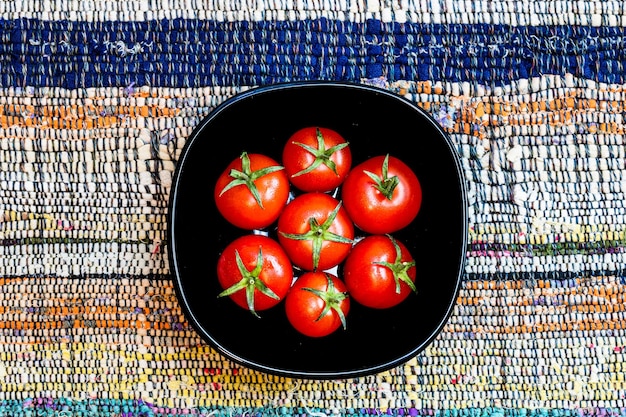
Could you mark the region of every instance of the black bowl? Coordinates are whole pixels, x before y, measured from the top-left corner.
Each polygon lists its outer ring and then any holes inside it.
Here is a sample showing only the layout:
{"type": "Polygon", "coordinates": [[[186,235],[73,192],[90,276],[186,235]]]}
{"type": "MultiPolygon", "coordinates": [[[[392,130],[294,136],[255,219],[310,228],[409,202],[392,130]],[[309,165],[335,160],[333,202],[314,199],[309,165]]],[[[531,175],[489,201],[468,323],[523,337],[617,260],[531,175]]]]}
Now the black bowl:
{"type": "Polygon", "coordinates": [[[177,165],[170,197],[168,224],[168,253],[178,299],[187,318],[203,339],[230,360],[253,369],[271,374],[310,379],[331,379],[362,376],[381,372],[406,362],[425,348],[442,329],[456,303],[464,266],[467,237],[467,205],[464,176],[457,154],[446,134],[432,117],[413,103],[386,90],[364,85],[328,82],[305,82],[280,84],[248,90],[222,103],[196,127],[184,148],[177,165]],[[283,304],[261,312],[260,320],[227,298],[216,298],[221,289],[216,276],[216,264],[220,253],[231,240],[248,232],[229,225],[218,212],[212,198],[214,183],[227,164],[243,152],[264,153],[280,161],[284,143],[293,132],[305,126],[324,126],[338,131],[350,142],[354,165],[372,156],[390,154],[399,157],[411,167],[420,179],[423,193],[422,207],[416,219],[407,228],[393,234],[408,246],[417,262],[417,292],[398,306],[387,310],[368,309],[353,302],[345,330],[340,330],[327,337],[311,338],[297,333],[287,321],[283,304]]]}

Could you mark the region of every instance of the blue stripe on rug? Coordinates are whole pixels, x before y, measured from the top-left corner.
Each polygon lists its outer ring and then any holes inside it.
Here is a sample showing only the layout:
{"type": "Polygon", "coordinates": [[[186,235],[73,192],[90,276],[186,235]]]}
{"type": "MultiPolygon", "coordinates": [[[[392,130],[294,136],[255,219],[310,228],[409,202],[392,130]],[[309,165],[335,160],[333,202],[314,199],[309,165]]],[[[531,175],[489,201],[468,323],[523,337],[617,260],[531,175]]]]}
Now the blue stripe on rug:
{"type": "MultiPolygon", "coordinates": [[[[176,417],[209,416],[221,417],[234,416],[261,416],[269,414],[280,415],[313,415],[330,417],[333,413],[331,409],[318,407],[294,406],[285,406],[277,408],[269,404],[252,408],[216,406],[193,407],[182,409],[164,406],[157,406],[139,399],[100,399],[76,400],[65,398],[54,399],[50,398],[31,398],[23,400],[0,400],[0,411],[14,417],[45,416],[86,416],[95,417],[117,415],[125,417],[150,417],[161,416],[176,417]]],[[[528,405],[533,408],[505,408],[492,406],[481,408],[433,409],[401,408],[388,408],[384,410],[377,408],[346,408],[341,415],[358,417],[363,416],[380,416],[417,417],[424,416],[447,417],[562,417],[605,416],[622,417],[626,416],[626,410],[595,405],[585,407],[557,408],[552,409],[533,407],[539,401],[532,401],[528,405]]]]}
{"type": "Polygon", "coordinates": [[[21,86],[79,88],[137,85],[184,87],[255,85],[310,79],[357,81],[364,78],[385,77],[390,80],[473,82],[491,86],[501,86],[516,80],[546,74],[572,74],[576,77],[610,83],[623,83],[626,60],[626,27],[513,27],[482,24],[471,25],[401,24],[370,20],[364,23],[323,19],[293,21],[225,22],[190,20],[170,20],[139,22],[86,22],[29,20],[0,20],[0,86],[21,86]]]}

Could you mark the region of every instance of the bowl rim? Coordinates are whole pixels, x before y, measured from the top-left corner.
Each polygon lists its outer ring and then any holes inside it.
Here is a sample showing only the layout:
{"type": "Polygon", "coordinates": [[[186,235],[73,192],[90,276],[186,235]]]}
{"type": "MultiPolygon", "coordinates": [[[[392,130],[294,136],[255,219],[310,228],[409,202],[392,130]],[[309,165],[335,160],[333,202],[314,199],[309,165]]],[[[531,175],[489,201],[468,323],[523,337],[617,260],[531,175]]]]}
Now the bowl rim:
{"type": "Polygon", "coordinates": [[[448,134],[432,115],[414,102],[388,89],[369,84],[343,81],[307,80],[303,81],[284,82],[248,88],[227,98],[212,109],[196,126],[188,136],[176,164],[172,180],[168,202],[167,226],[167,247],[170,279],[174,280],[174,288],[178,302],[187,320],[202,339],[224,357],[239,365],[269,374],[302,379],[322,380],[361,377],[380,373],[401,365],[415,357],[434,341],[449,320],[457,303],[465,272],[469,228],[467,183],[460,157],[448,134]],[[437,325],[427,338],[408,352],[392,360],[376,365],[357,369],[337,371],[311,371],[291,370],[265,364],[240,356],[228,349],[207,331],[193,312],[187,297],[183,290],[175,240],[176,233],[174,220],[182,170],[192,147],[206,126],[231,106],[250,97],[282,90],[325,87],[353,89],[385,96],[399,101],[424,117],[433,127],[444,141],[454,165],[459,184],[463,233],[461,237],[458,271],[454,280],[454,287],[446,311],[441,317],[437,325]]]}

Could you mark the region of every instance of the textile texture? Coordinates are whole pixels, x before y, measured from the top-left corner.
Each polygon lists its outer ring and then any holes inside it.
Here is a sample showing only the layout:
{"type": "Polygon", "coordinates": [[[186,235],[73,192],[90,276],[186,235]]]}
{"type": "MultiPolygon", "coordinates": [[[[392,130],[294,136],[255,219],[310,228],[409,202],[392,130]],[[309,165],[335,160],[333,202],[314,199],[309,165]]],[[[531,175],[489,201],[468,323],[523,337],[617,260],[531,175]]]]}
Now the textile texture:
{"type": "MultiPolygon", "coordinates": [[[[626,138],[626,6],[620,1],[325,0],[112,0],[0,1],[0,416],[196,416],[312,415],[597,416],[626,414],[625,248],[626,138]],[[423,352],[400,366],[378,374],[348,379],[316,381],[269,375],[230,362],[205,343],[186,320],[175,294],[166,248],[168,203],[177,160],[193,128],[219,104],[243,91],[283,81],[332,80],[377,85],[424,107],[445,128],[459,156],[467,181],[469,233],[465,267],[458,301],[443,331],[423,352]]],[[[364,349],[374,352],[391,341],[374,337],[364,349]]]]}

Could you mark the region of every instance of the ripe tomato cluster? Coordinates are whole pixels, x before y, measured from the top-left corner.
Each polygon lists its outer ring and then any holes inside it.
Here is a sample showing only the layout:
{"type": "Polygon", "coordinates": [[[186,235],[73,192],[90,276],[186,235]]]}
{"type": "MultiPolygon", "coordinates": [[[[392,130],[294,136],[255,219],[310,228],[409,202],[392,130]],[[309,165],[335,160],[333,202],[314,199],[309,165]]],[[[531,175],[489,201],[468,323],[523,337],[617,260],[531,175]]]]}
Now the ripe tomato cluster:
{"type": "Polygon", "coordinates": [[[218,297],[230,297],[236,304],[258,316],[258,312],[275,306],[283,301],[288,320],[295,329],[311,338],[325,336],[346,325],[351,299],[367,307],[381,309],[396,306],[417,290],[415,260],[406,245],[394,237],[393,233],[409,225],[419,213],[422,199],[422,190],[416,174],[400,159],[388,154],[371,157],[353,167],[351,146],[342,135],[330,128],[311,126],[296,131],[285,143],[282,154],[282,164],[264,154],[244,152],[229,164],[219,177],[214,187],[214,199],[219,212],[233,225],[249,232],[229,243],[218,258],[217,277],[223,290],[218,297]]]}

